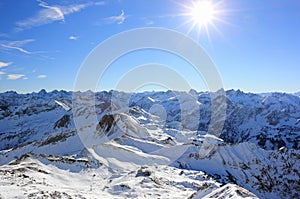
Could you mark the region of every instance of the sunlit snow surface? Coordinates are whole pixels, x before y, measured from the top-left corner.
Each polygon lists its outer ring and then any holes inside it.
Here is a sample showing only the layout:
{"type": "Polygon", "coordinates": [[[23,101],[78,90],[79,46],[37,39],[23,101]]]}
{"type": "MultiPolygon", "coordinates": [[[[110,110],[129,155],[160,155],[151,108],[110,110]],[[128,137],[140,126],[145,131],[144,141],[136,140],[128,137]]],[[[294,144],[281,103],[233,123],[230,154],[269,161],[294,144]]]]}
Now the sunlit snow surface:
{"type": "Polygon", "coordinates": [[[21,95],[12,92],[2,93],[0,103],[0,190],[1,198],[36,198],[40,197],[65,198],[245,198],[283,198],[299,196],[299,167],[300,98],[295,95],[277,93],[259,95],[230,90],[226,92],[227,115],[221,135],[221,139],[207,132],[210,119],[210,93],[199,93],[191,98],[188,93],[154,92],[132,94],[118,93],[118,96],[131,95],[128,107],[112,109],[110,101],[112,95],[109,91],[95,94],[91,92],[81,93],[75,103],[83,105],[69,111],[72,101],[72,93],[63,91],[44,92],[21,95]],[[182,111],[188,111],[192,113],[181,118],[182,111]],[[95,99],[91,107],[88,100],[95,99]],[[95,116],[100,123],[92,122],[95,116]],[[83,122],[78,124],[73,121],[83,122]]]}

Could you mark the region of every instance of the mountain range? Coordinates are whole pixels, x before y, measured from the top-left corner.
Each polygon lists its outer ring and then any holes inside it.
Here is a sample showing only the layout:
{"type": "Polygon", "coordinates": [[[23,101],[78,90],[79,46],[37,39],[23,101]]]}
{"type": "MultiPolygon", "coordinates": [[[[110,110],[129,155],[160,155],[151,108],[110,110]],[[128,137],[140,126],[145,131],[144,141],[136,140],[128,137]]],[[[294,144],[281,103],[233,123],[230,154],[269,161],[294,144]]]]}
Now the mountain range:
{"type": "Polygon", "coordinates": [[[83,92],[51,91],[42,90],[37,93],[19,94],[12,91],[0,93],[0,198],[177,198],[300,198],[300,151],[300,93],[290,94],[277,92],[260,94],[246,93],[239,90],[221,90],[216,92],[178,91],[131,93],[117,91],[83,92]]]}

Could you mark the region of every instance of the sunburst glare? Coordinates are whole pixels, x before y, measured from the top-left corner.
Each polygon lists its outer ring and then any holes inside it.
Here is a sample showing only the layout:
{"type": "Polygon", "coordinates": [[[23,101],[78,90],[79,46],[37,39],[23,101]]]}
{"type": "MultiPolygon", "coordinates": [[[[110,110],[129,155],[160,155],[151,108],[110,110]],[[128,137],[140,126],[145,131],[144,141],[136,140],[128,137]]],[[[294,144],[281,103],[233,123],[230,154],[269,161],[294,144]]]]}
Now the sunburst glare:
{"type": "Polygon", "coordinates": [[[212,23],[213,18],[214,20],[215,10],[214,6],[211,2],[207,1],[200,1],[196,3],[195,3],[191,9],[190,12],[190,14],[195,25],[197,25],[200,29],[204,26],[206,26],[210,23],[212,23]]]}
{"type": "Polygon", "coordinates": [[[190,5],[182,4],[181,4],[184,9],[184,11],[182,15],[188,18],[183,25],[189,24],[188,25],[190,26],[188,32],[186,33],[190,34],[193,30],[197,30],[198,36],[202,33],[205,32],[208,37],[209,41],[210,39],[210,33],[209,31],[210,27],[211,27],[219,33],[222,34],[219,30],[216,25],[216,22],[227,22],[223,19],[221,19],[223,13],[228,12],[222,8],[221,1],[203,0],[197,0],[199,1],[194,1],[189,4],[190,5]]]}

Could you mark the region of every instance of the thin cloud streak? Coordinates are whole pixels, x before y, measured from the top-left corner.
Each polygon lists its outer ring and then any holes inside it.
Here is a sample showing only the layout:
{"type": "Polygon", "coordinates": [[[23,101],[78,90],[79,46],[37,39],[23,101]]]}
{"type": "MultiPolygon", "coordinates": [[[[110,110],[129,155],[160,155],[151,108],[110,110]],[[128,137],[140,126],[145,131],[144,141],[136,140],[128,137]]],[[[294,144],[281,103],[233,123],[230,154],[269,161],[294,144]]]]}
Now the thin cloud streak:
{"type": "Polygon", "coordinates": [[[147,18],[146,17],[142,17],[141,20],[144,24],[145,22],[145,25],[149,26],[154,24],[154,21],[147,18]]]}
{"type": "Polygon", "coordinates": [[[34,42],[36,40],[34,39],[26,39],[24,40],[11,41],[10,40],[9,45],[16,46],[22,46],[27,44],[28,43],[34,42]]]}
{"type": "Polygon", "coordinates": [[[23,48],[24,45],[31,42],[36,41],[33,39],[25,39],[27,40],[13,41],[0,41],[0,46],[5,49],[7,50],[11,49],[16,50],[23,53],[27,54],[31,54],[35,52],[31,52],[23,48]]]}
{"type": "Polygon", "coordinates": [[[1,62],[0,60],[0,68],[6,67],[12,64],[14,62],[1,62]]]}
{"type": "Polygon", "coordinates": [[[121,10],[121,14],[116,16],[111,16],[103,19],[103,23],[104,22],[107,24],[111,24],[116,23],[120,25],[124,23],[127,17],[125,14],[124,10],[121,10]]]}
{"type": "Polygon", "coordinates": [[[67,6],[61,6],[57,5],[53,6],[47,5],[49,4],[43,1],[39,0],[38,0],[39,4],[38,5],[44,9],[41,10],[34,16],[18,22],[16,24],[16,29],[17,31],[21,31],[25,29],[29,29],[35,27],[40,26],[51,23],[56,21],[60,21],[64,22],[65,20],[65,16],[73,13],[78,12],[86,8],[92,6],[97,6],[106,4],[103,2],[91,2],[83,4],[75,4],[67,6]]]}
{"type": "Polygon", "coordinates": [[[5,72],[1,71],[0,72],[0,81],[2,79],[2,75],[7,74],[5,72]]]}
{"type": "Polygon", "coordinates": [[[48,77],[45,75],[38,75],[37,78],[42,79],[48,77]]]}
{"type": "Polygon", "coordinates": [[[7,37],[5,38],[9,37],[9,35],[5,33],[0,33],[0,37],[7,37]]]}
{"type": "Polygon", "coordinates": [[[25,77],[25,75],[23,74],[8,74],[7,77],[8,80],[16,80],[20,78],[25,77]]]}
{"type": "Polygon", "coordinates": [[[1,44],[2,47],[10,49],[14,49],[24,53],[26,54],[30,54],[32,53],[20,47],[5,45],[6,44],[1,44]]]}

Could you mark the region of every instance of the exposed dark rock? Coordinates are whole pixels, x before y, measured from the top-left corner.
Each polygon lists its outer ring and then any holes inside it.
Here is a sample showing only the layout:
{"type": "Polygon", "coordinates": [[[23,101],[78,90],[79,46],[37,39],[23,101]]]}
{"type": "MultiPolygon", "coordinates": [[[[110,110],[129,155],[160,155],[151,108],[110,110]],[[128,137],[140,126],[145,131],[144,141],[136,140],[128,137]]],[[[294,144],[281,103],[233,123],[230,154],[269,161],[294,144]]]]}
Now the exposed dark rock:
{"type": "Polygon", "coordinates": [[[98,124],[96,128],[97,131],[101,133],[105,132],[105,135],[109,135],[109,132],[111,129],[116,123],[114,117],[114,115],[110,114],[106,114],[108,115],[104,115],[98,124]]]}
{"type": "Polygon", "coordinates": [[[68,114],[65,115],[55,123],[54,128],[55,129],[57,128],[68,127],[70,123],[70,115],[66,115],[68,114]]]}
{"type": "Polygon", "coordinates": [[[62,133],[52,136],[47,137],[46,139],[36,143],[40,146],[42,146],[50,144],[54,144],[58,142],[62,142],[66,140],[69,137],[74,135],[75,133],[75,131],[70,131],[72,132],[66,132],[62,133]]]}
{"type": "Polygon", "coordinates": [[[150,176],[152,172],[146,169],[148,167],[141,167],[137,172],[137,173],[135,177],[141,177],[139,176],[149,177],[150,176]]]}

